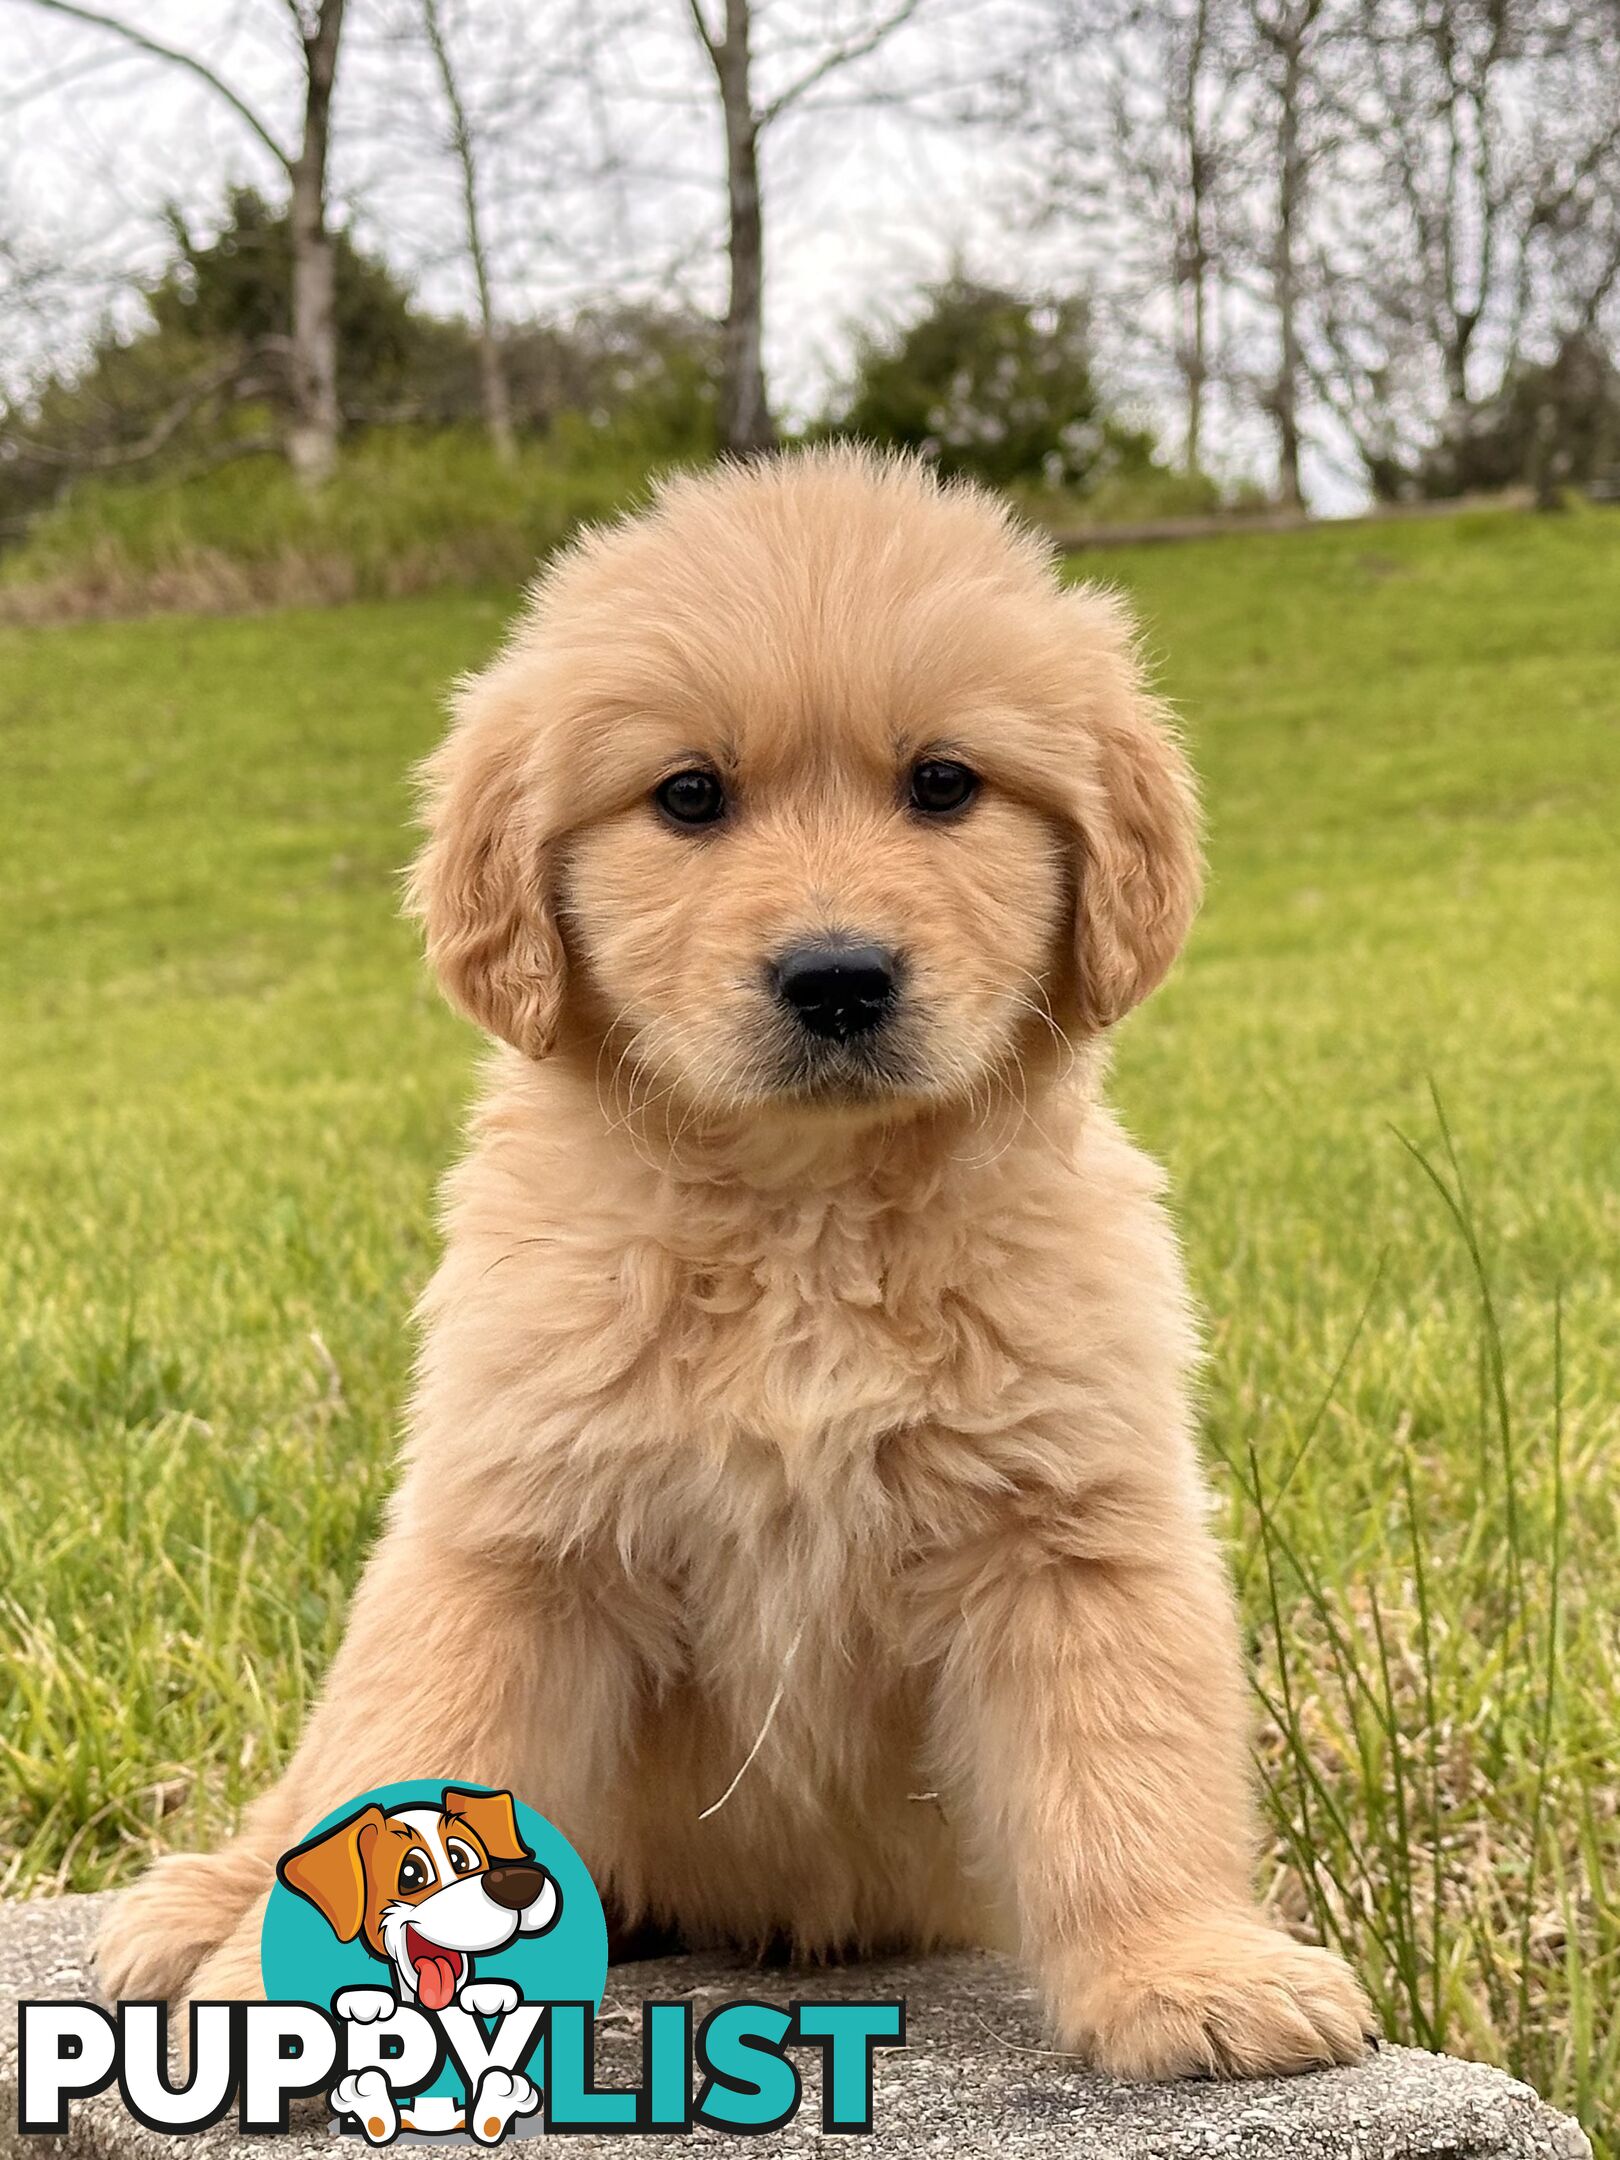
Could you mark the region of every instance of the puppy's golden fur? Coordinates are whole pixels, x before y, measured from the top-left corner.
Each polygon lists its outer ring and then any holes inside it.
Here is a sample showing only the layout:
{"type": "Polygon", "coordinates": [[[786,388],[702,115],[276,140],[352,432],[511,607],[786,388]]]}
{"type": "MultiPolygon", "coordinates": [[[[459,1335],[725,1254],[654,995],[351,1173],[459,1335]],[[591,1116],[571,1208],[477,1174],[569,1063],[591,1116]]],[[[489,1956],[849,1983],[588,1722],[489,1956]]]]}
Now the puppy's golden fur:
{"type": "Polygon", "coordinates": [[[837,451],[674,484],[646,517],[589,539],[554,567],[501,658],[461,691],[455,727],[429,767],[428,838],[413,884],[430,954],[453,1001],[502,1041],[449,1203],[401,1481],[322,1702],[289,1771],[222,1854],[168,1859],[120,1905],[101,1947],[114,1995],[257,1993],[259,1919],[275,1856],[349,1796],[396,1777],[471,1779],[519,1791],[577,1843],[618,1922],[751,1947],[783,1935],[802,1953],[991,1942],[1016,1949],[1040,1984],[1059,2042],[1124,2075],[1291,2070],[1360,2053],[1367,2009],[1342,1964],[1273,1930],[1251,1906],[1252,1833],[1239,1636],[1190,1431],[1187,1384],[1196,1338],[1157,1175],[1099,1102],[1103,1033],[1165,975],[1195,911],[1199,870],[1191,780],[1110,597],[1060,590],[1046,553],[982,494],[939,487],[921,468],[837,451]],[[905,978],[881,1059],[800,1057],[767,971],[785,945],[834,930],[899,951],[905,978]],[[724,776],[733,806],[714,828],[677,831],[650,800],[670,772],[698,764],[724,776]],[[929,753],[974,767],[983,790],[955,820],[909,810],[905,776],[929,753]]]}

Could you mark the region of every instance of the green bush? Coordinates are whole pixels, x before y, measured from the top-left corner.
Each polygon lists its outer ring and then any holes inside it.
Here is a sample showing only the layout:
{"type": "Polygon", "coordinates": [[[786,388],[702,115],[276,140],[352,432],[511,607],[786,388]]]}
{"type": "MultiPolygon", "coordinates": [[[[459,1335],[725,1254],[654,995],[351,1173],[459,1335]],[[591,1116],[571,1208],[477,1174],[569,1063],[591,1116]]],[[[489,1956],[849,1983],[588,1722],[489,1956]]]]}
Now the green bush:
{"type": "Polygon", "coordinates": [[[1381,497],[1443,499],[1535,486],[1545,499],[1565,487],[1612,492],[1620,487],[1620,368],[1599,337],[1577,330],[1567,335],[1547,363],[1521,362],[1511,370],[1493,399],[1454,418],[1438,441],[1408,471],[1391,462],[1375,469],[1371,477],[1381,497]]]}
{"type": "Polygon", "coordinates": [[[1042,302],[957,277],[926,292],[922,314],[891,338],[864,338],[858,348],[853,383],[830,428],[868,441],[922,451],[946,474],[976,477],[1001,486],[1089,487],[1110,473],[1152,468],[1152,436],[1109,413],[1094,376],[1090,310],[1078,295],[1042,302]]]}
{"type": "MultiPolygon", "coordinates": [[[[422,437],[483,426],[479,339],[469,322],[426,313],[386,264],[339,231],[333,235],[339,401],[355,447],[347,461],[360,485],[307,514],[273,499],[265,505],[271,529],[301,556],[356,526],[355,542],[364,558],[378,519],[422,511],[427,527],[400,524],[408,561],[395,585],[416,583],[411,561],[446,541],[441,511],[475,552],[489,547],[491,523],[545,535],[576,492],[594,509],[604,469],[616,494],[624,471],[715,454],[719,334],[712,320],[664,302],[606,301],[564,317],[505,324],[500,336],[512,423],[530,445],[531,465],[495,489],[493,519],[487,473],[469,489],[422,437]],[[378,474],[369,430],[407,429],[399,457],[378,474]],[[380,480],[381,506],[367,497],[380,480]]],[[[175,213],[170,261],[144,293],[145,319],[133,325],[104,324],[82,355],[35,381],[18,402],[0,401],[0,533],[25,533],[44,515],[75,566],[95,557],[116,584],[125,544],[140,552],[161,532],[165,575],[177,519],[186,538],[263,577],[263,556],[241,498],[278,494],[263,462],[246,464],[245,475],[195,485],[191,477],[281,446],[292,407],[284,357],[293,278],[288,214],[247,188],[230,190],[216,232],[201,238],[175,213]],[[83,486],[85,506],[49,516],[64,496],[83,486]],[[131,488],[91,484],[121,474],[131,488]]],[[[362,559],[356,590],[366,589],[380,566],[362,559]]],[[[495,550],[503,568],[514,558],[509,535],[495,550]]]]}
{"type": "MultiPolygon", "coordinates": [[[[229,189],[220,229],[212,239],[199,238],[176,210],[169,215],[174,257],[145,300],[154,325],[147,338],[182,340],[210,353],[270,351],[286,337],[292,314],[293,252],[290,214],[286,208],[273,208],[252,188],[229,189]]],[[[349,232],[340,228],[332,236],[335,327],[340,398],[346,410],[421,395],[422,385],[462,357],[469,375],[474,365],[471,334],[462,323],[441,321],[417,307],[407,286],[379,257],[359,247],[349,232]]],[[[291,403],[283,365],[261,366],[268,401],[284,415],[291,403]]]]}
{"type": "Polygon", "coordinates": [[[646,492],[647,461],[611,432],[579,427],[557,444],[524,444],[515,463],[503,467],[478,430],[380,430],[347,447],[336,479],[316,496],[303,492],[278,456],[249,457],[191,479],[87,482],[38,520],[25,543],[0,562],[0,617],[21,620],[175,607],[214,611],[246,606],[394,595],[448,585],[520,581],[584,522],[612,515],[646,492]]]}

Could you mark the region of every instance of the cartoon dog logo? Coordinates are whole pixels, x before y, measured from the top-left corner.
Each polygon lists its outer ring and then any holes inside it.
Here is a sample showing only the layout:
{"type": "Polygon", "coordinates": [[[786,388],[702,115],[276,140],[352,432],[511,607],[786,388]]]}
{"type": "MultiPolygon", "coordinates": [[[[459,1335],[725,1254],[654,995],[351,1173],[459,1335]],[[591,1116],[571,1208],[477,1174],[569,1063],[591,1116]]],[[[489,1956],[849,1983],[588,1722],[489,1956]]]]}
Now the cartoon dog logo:
{"type": "MultiPolygon", "coordinates": [[[[384,1810],[373,1802],[281,1857],[277,1871],[282,1884],[317,1908],[342,1943],[358,1941],[391,1971],[392,1988],[349,1987],[334,1996],[333,2011],[348,2022],[371,2023],[388,2018],[401,2003],[440,2013],[454,2007],[484,2018],[503,2015],[519,2006],[519,1989],[506,1980],[474,1980],[473,1961],[553,1928],[562,1912],[558,1885],[520,1838],[512,1794],[444,1787],[439,1806],[417,1804],[384,1810]]],[[[469,2128],[480,2144],[496,2144],[516,2118],[537,2113],[541,2096],[526,2076],[490,2065],[480,2077],[468,2111],[432,2094],[398,2108],[383,2071],[365,2068],[341,2078],[329,2097],[339,2116],[353,2118],[373,2146],[390,2143],[400,2130],[444,2136],[469,2128]]]]}
{"type": "MultiPolygon", "coordinates": [[[[277,1871],[282,1883],[316,1907],[344,1944],[360,1939],[373,1956],[390,1967],[396,1999],[438,2012],[457,2002],[480,2014],[494,2014],[506,2004],[507,1984],[472,1985],[473,1958],[504,1950],[520,1936],[539,1936],[555,1925],[562,1908],[557,1884],[521,1840],[511,1793],[445,1788],[439,1806],[412,1805],[385,1812],[375,1802],[282,1856],[277,1871]]],[[[372,2013],[385,2016],[393,2005],[387,1998],[372,2013]]]]}

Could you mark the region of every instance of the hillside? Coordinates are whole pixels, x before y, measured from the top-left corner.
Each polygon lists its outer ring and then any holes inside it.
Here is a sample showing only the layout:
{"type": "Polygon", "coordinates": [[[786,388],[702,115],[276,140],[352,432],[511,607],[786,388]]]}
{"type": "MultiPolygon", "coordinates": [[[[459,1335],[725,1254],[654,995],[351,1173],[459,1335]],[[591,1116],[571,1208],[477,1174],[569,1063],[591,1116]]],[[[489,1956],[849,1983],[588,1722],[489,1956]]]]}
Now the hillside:
{"type": "MultiPolygon", "coordinates": [[[[1207,784],[1213,881],[1206,916],[1172,986],[1124,1031],[1116,1090],[1130,1125],[1167,1161],[1209,1329],[1208,1428],[1265,1687],[1275,1889],[1298,1916],[1343,1934],[1401,2034],[1506,2059],[1612,2138],[1620,2037],[1609,2016],[1620,1960],[1620,1832],[1613,1754],[1620,1574],[1620,1345],[1613,1314],[1620,1241],[1620,880],[1620,517],[1593,513],[1218,542],[1086,561],[1136,597],[1207,784]]],[[[328,1654],[381,1496],[410,1359],[409,1306],[432,1261],[432,1184],[455,1147],[476,1047],[430,991],[396,907],[412,762],[434,738],[443,685],[495,646],[509,599],[462,594],[290,613],[1,631],[0,1266],[0,1597],[19,1685],[0,1690],[0,1890],[101,1885],[129,1874],[155,1841],[210,1837],[275,1768],[328,1654]]]]}

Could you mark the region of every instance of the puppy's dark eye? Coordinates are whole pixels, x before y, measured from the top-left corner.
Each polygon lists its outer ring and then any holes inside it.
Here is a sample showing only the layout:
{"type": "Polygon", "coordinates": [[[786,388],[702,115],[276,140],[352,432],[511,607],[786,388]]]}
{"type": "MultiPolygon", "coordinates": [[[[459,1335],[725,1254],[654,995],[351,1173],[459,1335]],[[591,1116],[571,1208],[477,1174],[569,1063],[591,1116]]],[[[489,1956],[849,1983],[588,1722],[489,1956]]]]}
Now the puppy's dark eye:
{"type": "Polygon", "coordinates": [[[910,803],[915,810],[930,816],[943,816],[962,810],[973,800],[980,786],[978,777],[969,767],[957,761],[944,759],[923,759],[913,768],[910,785],[910,803]]]}
{"type": "Polygon", "coordinates": [[[477,1871],[479,1863],[476,1855],[467,1845],[458,1840],[452,1839],[447,1843],[447,1850],[452,1868],[457,1876],[477,1871]]]}
{"type": "Polygon", "coordinates": [[[414,1851],[407,1854],[401,1865],[399,1873],[399,1888],[402,1893],[411,1894],[426,1887],[433,1879],[432,1872],[423,1856],[414,1851]]]}
{"type": "Polygon", "coordinates": [[[675,823],[689,827],[700,827],[714,823],[723,816],[727,806],[725,790],[719,778],[707,769],[694,768],[673,774],[655,790],[654,799],[659,809],[675,823]]]}

